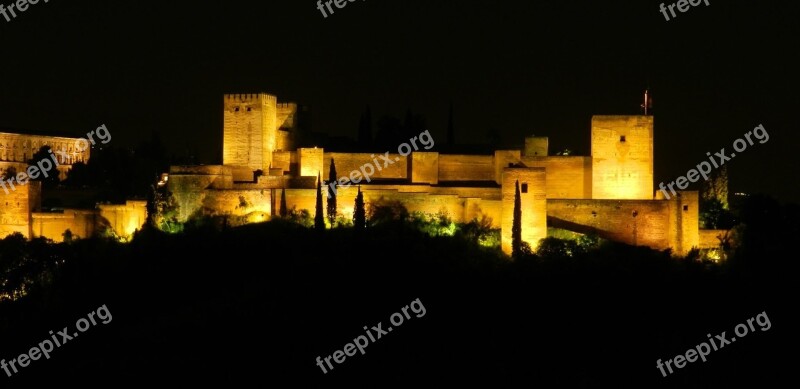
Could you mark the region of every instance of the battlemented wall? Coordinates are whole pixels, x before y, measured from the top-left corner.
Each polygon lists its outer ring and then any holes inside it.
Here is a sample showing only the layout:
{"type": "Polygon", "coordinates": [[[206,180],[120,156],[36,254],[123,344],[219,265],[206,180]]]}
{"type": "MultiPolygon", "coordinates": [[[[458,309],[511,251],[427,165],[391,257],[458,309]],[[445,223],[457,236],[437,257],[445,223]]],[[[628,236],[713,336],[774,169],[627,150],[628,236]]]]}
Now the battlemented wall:
{"type": "Polygon", "coordinates": [[[592,116],[592,198],[597,199],[653,199],[653,116],[592,116]]]}

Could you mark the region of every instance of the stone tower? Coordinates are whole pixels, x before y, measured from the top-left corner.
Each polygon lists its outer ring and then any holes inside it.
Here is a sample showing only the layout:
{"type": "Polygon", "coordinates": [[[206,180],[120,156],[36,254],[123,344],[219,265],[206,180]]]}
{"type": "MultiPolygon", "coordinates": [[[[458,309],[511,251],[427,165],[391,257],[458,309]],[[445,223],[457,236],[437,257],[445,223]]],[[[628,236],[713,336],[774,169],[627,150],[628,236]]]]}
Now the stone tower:
{"type": "Polygon", "coordinates": [[[591,125],[592,190],[592,199],[653,199],[653,158],[654,154],[653,139],[653,116],[623,116],[593,116],[591,125]]]}
{"type": "Polygon", "coordinates": [[[277,147],[278,118],[277,97],[264,93],[257,94],[228,94],[224,96],[223,131],[223,164],[238,167],[246,167],[252,170],[259,170],[267,171],[272,161],[272,153],[277,147]]]}
{"type": "Polygon", "coordinates": [[[537,249],[540,240],[547,236],[547,210],[545,168],[536,167],[532,168],[524,167],[507,167],[502,170],[501,194],[502,198],[501,213],[501,249],[507,254],[511,254],[512,248],[512,231],[515,190],[515,184],[518,180],[520,185],[522,240],[530,245],[533,250],[537,249]]]}

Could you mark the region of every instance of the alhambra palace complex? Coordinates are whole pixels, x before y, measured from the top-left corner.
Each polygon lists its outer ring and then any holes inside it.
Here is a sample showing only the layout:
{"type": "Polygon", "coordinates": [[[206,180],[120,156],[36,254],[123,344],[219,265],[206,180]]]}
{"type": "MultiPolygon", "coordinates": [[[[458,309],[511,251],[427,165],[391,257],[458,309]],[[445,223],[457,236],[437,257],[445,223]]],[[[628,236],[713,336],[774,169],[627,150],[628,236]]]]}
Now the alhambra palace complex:
{"type": "MultiPolygon", "coordinates": [[[[486,216],[501,230],[502,250],[509,254],[511,250],[511,232],[516,180],[520,182],[522,211],[522,239],[535,248],[539,240],[546,237],[548,226],[583,233],[593,233],[602,238],[659,249],[671,248],[676,254],[683,255],[693,248],[718,248],[717,231],[698,229],[698,191],[684,191],[668,200],[654,190],[653,165],[653,116],[593,116],[591,123],[591,156],[549,155],[547,137],[526,137],[524,150],[497,150],[488,155],[465,155],[415,151],[408,155],[390,154],[395,163],[376,171],[369,183],[361,182],[366,204],[381,199],[402,202],[410,212],[419,211],[432,214],[446,212],[453,221],[466,222],[486,216]]],[[[241,216],[252,222],[262,221],[279,214],[281,192],[285,191],[287,208],[314,212],[317,176],[328,177],[331,160],[335,161],[338,176],[346,176],[388,150],[375,150],[371,153],[341,153],[318,148],[295,148],[298,107],[295,103],[278,103],[276,96],[261,93],[224,95],[223,166],[171,166],[167,183],[179,207],[179,221],[186,221],[191,215],[204,214],[241,216]]],[[[38,212],[42,188],[34,182],[4,195],[5,206],[0,213],[0,237],[18,231],[29,237],[43,236],[60,242],[67,227],[78,236],[89,236],[101,222],[111,226],[121,236],[129,235],[146,221],[145,202],[131,201],[124,205],[101,205],[95,210],[67,210],[58,214],[38,212]]],[[[49,138],[12,134],[0,134],[2,164],[19,164],[44,144],[69,147],[75,139],[49,138]]],[[[345,218],[352,218],[354,201],[358,188],[354,186],[337,189],[338,208],[345,218]]],[[[88,151],[78,159],[89,160],[88,151]]]]}

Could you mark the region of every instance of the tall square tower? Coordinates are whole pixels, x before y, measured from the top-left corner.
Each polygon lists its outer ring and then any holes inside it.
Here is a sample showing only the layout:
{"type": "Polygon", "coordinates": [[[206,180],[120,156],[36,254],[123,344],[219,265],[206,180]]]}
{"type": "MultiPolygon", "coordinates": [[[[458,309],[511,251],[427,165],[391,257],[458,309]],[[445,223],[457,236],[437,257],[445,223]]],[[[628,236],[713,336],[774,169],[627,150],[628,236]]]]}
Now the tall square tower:
{"type": "Polygon", "coordinates": [[[256,94],[228,94],[224,96],[223,119],[223,164],[265,171],[269,168],[272,160],[272,153],[276,148],[278,120],[277,97],[264,93],[256,94]]]}
{"type": "Polygon", "coordinates": [[[653,159],[654,155],[653,136],[653,116],[623,116],[592,116],[592,140],[591,144],[592,170],[592,199],[653,199],[653,159]]]}

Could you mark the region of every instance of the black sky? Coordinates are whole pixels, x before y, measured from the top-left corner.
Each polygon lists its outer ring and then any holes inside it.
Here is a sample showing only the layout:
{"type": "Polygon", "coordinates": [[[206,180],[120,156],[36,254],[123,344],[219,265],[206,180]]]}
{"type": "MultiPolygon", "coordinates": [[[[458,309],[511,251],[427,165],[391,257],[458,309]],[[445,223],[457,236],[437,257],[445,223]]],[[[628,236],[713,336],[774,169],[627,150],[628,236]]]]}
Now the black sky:
{"type": "Polygon", "coordinates": [[[785,200],[800,201],[797,182],[797,90],[798,8],[795,2],[711,1],[665,22],[656,1],[509,2],[358,0],[324,19],[312,0],[273,1],[131,2],[51,0],[34,5],[9,23],[0,17],[0,128],[59,131],[77,136],[105,123],[113,135],[112,144],[128,147],[158,131],[173,153],[194,153],[207,163],[221,163],[221,94],[266,91],[288,100],[312,105],[315,130],[355,137],[359,114],[370,103],[374,118],[386,113],[403,116],[407,108],[425,115],[433,136],[444,143],[448,105],[454,103],[458,142],[484,143],[487,130],[499,130],[505,143],[518,145],[526,134],[550,135],[551,150],[570,148],[588,156],[591,114],[637,114],[643,89],[649,84],[654,95],[656,128],[656,182],[672,180],[723,147],[729,150],[733,141],[762,122],[771,136],[767,144],[756,144],[730,162],[732,191],[765,192],[785,200]]]}

